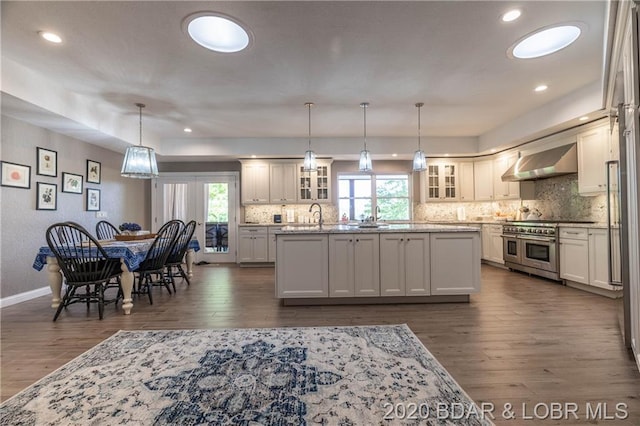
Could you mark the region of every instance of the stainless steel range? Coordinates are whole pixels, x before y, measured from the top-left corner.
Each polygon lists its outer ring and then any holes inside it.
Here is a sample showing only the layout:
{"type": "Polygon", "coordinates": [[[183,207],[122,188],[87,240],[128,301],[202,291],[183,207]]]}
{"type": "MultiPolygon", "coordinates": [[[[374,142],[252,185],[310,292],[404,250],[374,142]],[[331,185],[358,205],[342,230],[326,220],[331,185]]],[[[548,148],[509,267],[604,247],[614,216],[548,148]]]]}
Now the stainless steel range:
{"type": "Polygon", "coordinates": [[[506,266],[513,270],[517,270],[559,281],[558,241],[557,236],[558,221],[532,221],[530,222],[511,222],[503,225],[503,256],[506,266]]]}
{"type": "Polygon", "coordinates": [[[503,225],[503,256],[506,266],[513,270],[517,270],[559,281],[559,243],[557,235],[558,225],[566,223],[594,223],[587,221],[565,220],[539,220],[535,221],[527,221],[509,222],[503,225]]]}

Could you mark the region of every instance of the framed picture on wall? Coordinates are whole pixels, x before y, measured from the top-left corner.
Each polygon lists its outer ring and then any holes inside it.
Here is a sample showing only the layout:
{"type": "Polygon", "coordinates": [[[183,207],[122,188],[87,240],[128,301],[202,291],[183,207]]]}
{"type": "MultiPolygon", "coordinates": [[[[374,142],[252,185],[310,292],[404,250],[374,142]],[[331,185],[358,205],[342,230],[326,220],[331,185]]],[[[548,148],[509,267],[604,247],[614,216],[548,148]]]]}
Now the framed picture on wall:
{"type": "Polygon", "coordinates": [[[39,175],[57,177],[57,152],[55,151],[43,148],[37,147],[37,163],[36,174],[39,175]]]}
{"type": "Polygon", "coordinates": [[[86,193],[86,211],[100,211],[100,190],[98,189],[87,188],[86,193]]]}
{"type": "Polygon", "coordinates": [[[62,192],[79,194],[83,194],[83,176],[64,172],[62,172],[62,192]]]}
{"type": "Polygon", "coordinates": [[[41,182],[37,182],[36,203],[36,210],[57,210],[57,184],[53,184],[41,182]]]}
{"type": "Polygon", "coordinates": [[[87,160],[87,177],[86,179],[87,183],[92,183],[101,184],[101,163],[91,160],[87,160]]]}
{"type": "Polygon", "coordinates": [[[31,167],[27,165],[23,165],[4,161],[0,161],[1,175],[0,185],[4,186],[28,189],[30,188],[30,177],[31,167]]]}

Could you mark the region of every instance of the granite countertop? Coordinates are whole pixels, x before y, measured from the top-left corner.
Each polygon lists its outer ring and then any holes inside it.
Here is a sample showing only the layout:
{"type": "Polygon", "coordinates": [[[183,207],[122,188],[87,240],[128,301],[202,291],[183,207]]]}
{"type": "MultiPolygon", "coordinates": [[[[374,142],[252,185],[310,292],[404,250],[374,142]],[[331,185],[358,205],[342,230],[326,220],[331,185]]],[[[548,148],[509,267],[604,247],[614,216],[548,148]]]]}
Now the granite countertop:
{"type": "Polygon", "coordinates": [[[405,233],[410,232],[414,233],[425,232],[479,232],[479,228],[467,226],[458,226],[439,224],[411,224],[385,224],[378,227],[365,227],[361,228],[356,225],[345,225],[341,224],[329,225],[323,225],[321,229],[318,225],[300,226],[286,226],[274,233],[278,234],[296,234],[319,233],[333,234],[338,233],[388,233],[401,232],[405,233]]]}

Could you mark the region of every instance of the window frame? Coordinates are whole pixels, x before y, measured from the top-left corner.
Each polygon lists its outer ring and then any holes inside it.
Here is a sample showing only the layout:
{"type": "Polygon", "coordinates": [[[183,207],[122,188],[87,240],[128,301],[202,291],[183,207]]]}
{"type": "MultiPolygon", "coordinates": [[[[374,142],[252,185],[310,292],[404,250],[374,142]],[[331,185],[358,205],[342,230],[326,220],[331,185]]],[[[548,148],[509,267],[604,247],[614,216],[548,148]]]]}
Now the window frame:
{"type": "MultiPolygon", "coordinates": [[[[357,221],[360,219],[355,217],[355,205],[354,200],[359,199],[370,199],[367,197],[341,197],[340,188],[341,178],[345,176],[361,176],[370,178],[371,188],[371,196],[370,196],[372,212],[376,211],[378,205],[377,186],[377,180],[378,176],[395,176],[406,177],[407,181],[407,187],[408,195],[406,198],[408,203],[408,219],[388,220],[382,217],[380,221],[391,223],[398,223],[409,222],[413,220],[413,174],[409,172],[398,172],[382,172],[378,173],[356,172],[341,172],[337,173],[337,203],[338,213],[340,216],[340,201],[346,199],[350,200],[349,217],[349,221],[357,221]],[[350,218],[352,213],[355,218],[350,218]]],[[[353,194],[353,185],[354,179],[349,179],[350,183],[350,194],[353,194]]],[[[380,197],[386,199],[403,199],[404,197],[380,197]]],[[[372,214],[375,219],[375,214],[372,214]]]]}

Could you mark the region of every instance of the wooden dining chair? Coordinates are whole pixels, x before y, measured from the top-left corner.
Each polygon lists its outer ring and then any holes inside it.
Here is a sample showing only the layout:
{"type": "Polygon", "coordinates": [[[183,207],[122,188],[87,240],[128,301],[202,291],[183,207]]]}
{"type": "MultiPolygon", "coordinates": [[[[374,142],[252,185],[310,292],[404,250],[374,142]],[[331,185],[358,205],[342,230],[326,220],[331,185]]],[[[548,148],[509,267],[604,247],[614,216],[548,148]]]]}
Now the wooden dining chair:
{"type": "Polygon", "coordinates": [[[107,221],[101,220],[96,225],[96,235],[99,240],[111,240],[115,238],[115,235],[119,235],[120,231],[114,225],[107,221]]]}
{"type": "Polygon", "coordinates": [[[190,286],[190,281],[182,266],[182,263],[195,230],[196,222],[193,220],[188,222],[177,236],[176,241],[166,262],[166,275],[171,281],[174,292],[176,291],[175,282],[175,277],[182,277],[190,286]],[[173,269],[174,267],[176,270],[174,273],[173,269]]]}
{"type": "Polygon", "coordinates": [[[171,221],[161,227],[156,236],[143,262],[133,271],[136,275],[133,294],[147,294],[149,299],[150,304],[154,304],[151,290],[153,286],[164,286],[171,295],[171,289],[169,286],[170,280],[166,277],[164,273],[166,261],[170,254],[181,228],[179,221],[171,221]]]}
{"type": "Polygon", "coordinates": [[[72,304],[85,301],[88,309],[91,303],[98,303],[99,319],[103,319],[104,306],[108,303],[116,302],[122,293],[120,288],[117,296],[113,299],[105,299],[105,291],[110,280],[121,275],[121,264],[119,259],[108,257],[99,242],[81,226],[67,223],[56,223],[48,228],[46,232],[47,244],[55,256],[58,264],[66,280],[66,291],[52,321],[56,321],[62,310],[72,304]]]}

